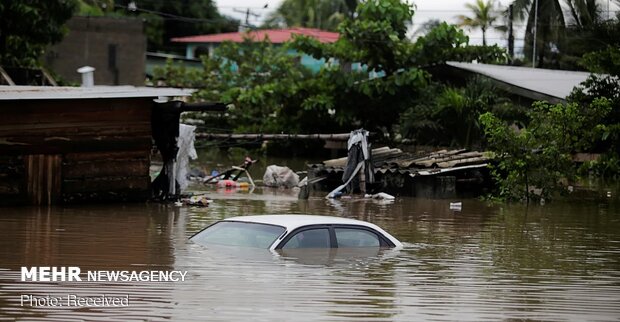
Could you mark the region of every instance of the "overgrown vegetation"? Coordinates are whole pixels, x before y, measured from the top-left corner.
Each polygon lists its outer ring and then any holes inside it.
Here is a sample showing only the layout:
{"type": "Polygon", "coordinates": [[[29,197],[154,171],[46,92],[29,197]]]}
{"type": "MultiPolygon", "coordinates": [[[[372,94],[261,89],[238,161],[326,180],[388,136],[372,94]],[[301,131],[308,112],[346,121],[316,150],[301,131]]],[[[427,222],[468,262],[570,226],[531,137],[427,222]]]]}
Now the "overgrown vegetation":
{"type": "MultiPolygon", "coordinates": [[[[322,131],[346,131],[356,127],[363,127],[393,138],[399,133],[397,124],[404,111],[414,107],[425,91],[436,86],[430,76],[423,68],[443,63],[447,60],[494,62],[505,62],[505,52],[498,47],[469,46],[467,36],[455,26],[442,23],[414,42],[405,35],[414,13],[413,7],[397,0],[372,1],[362,2],[357,8],[356,19],[347,19],[339,27],[341,37],[337,42],[330,44],[319,43],[315,38],[299,37],[284,47],[272,46],[268,41],[258,42],[247,41],[241,44],[223,44],[209,57],[203,57],[203,70],[192,71],[170,65],[157,72],[156,78],[164,79],[168,85],[184,85],[200,89],[195,98],[233,103],[235,107],[231,114],[230,123],[236,131],[311,133],[322,131]],[[299,56],[291,55],[290,51],[307,54],[328,63],[318,73],[312,73],[298,62],[299,56]]],[[[477,123],[476,113],[471,121],[477,123]]]]}
{"type": "Polygon", "coordinates": [[[570,182],[576,179],[576,168],[572,158],[573,152],[586,151],[599,142],[606,139],[609,127],[603,124],[612,109],[610,102],[607,98],[598,98],[585,107],[575,103],[553,105],[543,102],[536,102],[527,114],[529,119],[526,127],[520,128],[510,125],[488,112],[480,116],[480,121],[483,125],[490,149],[494,152],[497,162],[493,170],[493,174],[499,185],[499,197],[511,200],[550,199],[555,193],[564,192],[570,182]]]}
{"type": "Polygon", "coordinates": [[[77,7],[77,2],[73,0],[50,1],[46,0],[31,0],[27,1],[0,1],[0,66],[33,67],[37,66],[39,58],[47,46],[61,40],[65,32],[64,24],[73,14],[77,7]]]}
{"type": "MultiPolygon", "coordinates": [[[[528,114],[529,119],[524,128],[518,129],[489,113],[482,115],[480,119],[483,124],[490,148],[496,153],[499,161],[494,173],[500,187],[500,195],[507,199],[516,199],[549,198],[556,192],[562,192],[577,175],[590,175],[611,177],[620,175],[620,42],[616,38],[612,44],[600,50],[585,54],[581,63],[592,71],[603,74],[593,74],[584,82],[573,90],[566,104],[552,106],[541,102],[536,103],[528,114]],[[578,152],[600,154],[598,160],[586,162],[579,167],[572,160],[572,156],[578,152]]],[[[614,30],[620,26],[620,22],[607,23],[607,28],[614,30]]]]}
{"type": "MultiPolygon", "coordinates": [[[[582,60],[575,62],[608,76],[593,76],[573,92],[566,104],[554,105],[539,101],[526,108],[511,104],[489,81],[482,78],[472,78],[462,87],[433,80],[425,68],[439,65],[448,60],[490,62],[505,62],[505,53],[497,47],[471,46],[462,30],[445,23],[437,23],[413,43],[405,34],[414,12],[412,7],[397,0],[371,1],[359,3],[354,19],[345,19],[339,27],[341,38],[334,44],[323,44],[312,38],[299,37],[283,48],[273,47],[268,42],[258,43],[248,41],[240,45],[227,44],[217,49],[215,55],[203,58],[204,70],[193,76],[188,72],[168,66],[162,76],[173,83],[180,79],[200,89],[197,98],[235,103],[230,125],[238,131],[289,132],[346,131],[354,127],[363,127],[395,139],[401,138],[415,143],[464,147],[487,146],[497,158],[493,172],[498,184],[500,197],[509,200],[548,199],[564,191],[580,174],[615,175],[619,168],[620,118],[618,72],[620,52],[617,41],[608,36],[607,46],[596,46],[597,51],[586,54],[582,60]],[[314,74],[307,70],[288,51],[308,54],[328,62],[325,68],[314,74]],[[578,169],[572,157],[579,152],[602,154],[598,161],[587,162],[578,169]]],[[[597,29],[616,30],[618,22],[587,23],[582,16],[579,32],[597,29]]],[[[563,30],[543,29],[541,39],[556,40],[564,45],[563,30]]],[[[539,62],[551,60],[542,46],[538,53],[539,62]]],[[[524,1],[516,9],[523,13],[533,8],[524,1]]],[[[542,5],[559,10],[554,1],[541,1],[542,5]]],[[[552,19],[556,13],[550,12],[543,19],[552,19]]]]}

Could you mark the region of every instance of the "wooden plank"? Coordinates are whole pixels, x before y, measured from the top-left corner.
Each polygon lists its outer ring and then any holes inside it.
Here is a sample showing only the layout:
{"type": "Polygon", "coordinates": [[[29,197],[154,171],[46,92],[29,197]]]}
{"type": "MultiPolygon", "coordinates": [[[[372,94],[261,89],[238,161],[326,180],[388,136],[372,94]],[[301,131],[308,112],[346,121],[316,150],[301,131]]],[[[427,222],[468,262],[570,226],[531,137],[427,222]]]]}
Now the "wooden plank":
{"type": "Polygon", "coordinates": [[[264,140],[283,139],[318,140],[316,139],[338,141],[347,141],[350,135],[349,133],[321,134],[272,134],[268,133],[260,134],[262,133],[250,134],[236,134],[232,133],[228,134],[224,133],[196,133],[196,139],[246,139],[255,140],[266,139],[264,140]]]}
{"type": "Polygon", "coordinates": [[[483,153],[475,151],[474,152],[470,152],[458,154],[435,158],[430,158],[429,160],[418,162],[415,163],[415,165],[426,167],[430,167],[435,164],[438,164],[444,162],[461,159],[465,159],[475,157],[479,157],[483,155],[483,153]]]}
{"type": "Polygon", "coordinates": [[[3,178],[4,179],[0,179],[0,194],[5,195],[17,195],[22,193],[22,178],[13,179],[9,179],[3,178]]]}
{"type": "MultiPolygon", "coordinates": [[[[394,156],[402,153],[401,149],[391,149],[388,147],[380,147],[382,148],[372,149],[371,152],[373,159],[378,158],[384,156],[394,156]]],[[[332,159],[323,161],[323,164],[327,167],[343,167],[346,165],[347,157],[332,159]]]]}
{"type": "Polygon", "coordinates": [[[5,70],[0,65],[0,75],[2,78],[7,84],[11,86],[15,86],[15,84],[14,82],[5,70]]]}
{"type": "Polygon", "coordinates": [[[116,137],[104,136],[98,137],[30,137],[16,138],[10,137],[0,141],[0,154],[32,154],[36,153],[49,154],[62,154],[76,152],[113,151],[128,150],[150,151],[152,144],[151,136],[116,137]]]}
{"type": "Polygon", "coordinates": [[[481,157],[477,157],[469,158],[459,159],[448,161],[437,163],[438,168],[449,168],[457,166],[463,166],[467,165],[483,163],[488,162],[489,158],[482,156],[481,157]]]}
{"type": "Polygon", "coordinates": [[[69,153],[64,156],[63,163],[74,163],[82,161],[112,160],[149,160],[150,155],[149,151],[107,151],[103,152],[97,152],[75,153],[69,153]]]}
{"type": "Polygon", "coordinates": [[[19,177],[24,175],[23,174],[25,173],[23,164],[23,160],[21,165],[9,164],[0,164],[0,181],[2,177],[3,178],[19,177]]]}
{"type": "Polygon", "coordinates": [[[47,70],[46,68],[40,67],[40,71],[41,71],[44,77],[45,81],[46,81],[52,86],[58,86],[58,84],[56,81],[47,70]]]}
{"type": "Polygon", "coordinates": [[[55,123],[57,124],[44,123],[0,125],[0,137],[13,137],[36,136],[85,136],[108,135],[151,135],[151,124],[148,122],[136,122],[128,124],[119,124],[107,122],[93,122],[71,123],[55,123]]]}
{"type": "Polygon", "coordinates": [[[0,101],[0,109],[5,109],[10,112],[3,113],[3,117],[0,120],[0,125],[44,123],[59,123],[63,124],[75,122],[112,122],[117,123],[150,122],[152,102],[148,99],[142,98],[135,98],[133,99],[92,99],[70,100],[30,100],[8,101],[0,101]]]}
{"type": "Polygon", "coordinates": [[[50,205],[56,203],[60,195],[61,160],[61,155],[51,155],[37,154],[35,155],[27,155],[24,160],[26,167],[27,195],[31,204],[36,205],[50,205]]]}
{"type": "Polygon", "coordinates": [[[107,177],[118,177],[145,176],[149,175],[150,162],[146,160],[125,160],[117,161],[104,160],[100,161],[82,162],[63,166],[63,178],[66,179],[88,178],[107,177]]]}
{"type": "Polygon", "coordinates": [[[150,176],[140,176],[138,177],[118,177],[96,178],[80,179],[62,180],[62,189],[63,193],[71,194],[74,193],[101,192],[122,191],[133,190],[146,191],[150,190],[150,176]]]}

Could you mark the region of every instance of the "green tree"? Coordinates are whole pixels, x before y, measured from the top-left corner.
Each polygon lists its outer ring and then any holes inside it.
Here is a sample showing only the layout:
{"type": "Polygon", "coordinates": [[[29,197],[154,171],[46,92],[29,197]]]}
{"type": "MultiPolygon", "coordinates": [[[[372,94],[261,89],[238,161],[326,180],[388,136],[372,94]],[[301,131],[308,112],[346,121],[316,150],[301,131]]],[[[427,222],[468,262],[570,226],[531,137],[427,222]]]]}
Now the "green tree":
{"type": "Polygon", "coordinates": [[[470,3],[464,4],[468,9],[472,11],[473,16],[460,15],[456,17],[459,19],[458,25],[463,27],[478,28],[482,31],[483,46],[486,46],[486,33],[488,29],[494,26],[494,23],[502,16],[496,10],[494,0],[487,0],[486,2],[482,0],[477,0],[474,4],[470,3]]]}
{"type": "Polygon", "coordinates": [[[0,65],[9,66],[32,67],[38,65],[38,60],[47,46],[60,41],[65,33],[64,23],[69,19],[77,8],[77,3],[73,0],[26,0],[22,1],[0,1],[0,52],[0,65]]]}
{"type": "Polygon", "coordinates": [[[204,57],[203,64],[206,69],[198,74],[179,72],[172,68],[162,74],[168,84],[186,83],[192,87],[202,89],[194,98],[232,102],[235,106],[233,123],[236,131],[287,132],[345,131],[355,127],[362,127],[390,135],[395,133],[394,127],[402,113],[410,106],[423,88],[431,81],[430,76],[421,67],[439,64],[447,60],[462,60],[497,61],[506,54],[497,47],[467,47],[468,39],[463,32],[454,26],[443,23],[414,43],[406,35],[407,27],[413,16],[413,7],[397,0],[369,0],[357,6],[355,19],[348,19],[340,25],[341,36],[336,43],[324,44],[313,38],[300,36],[285,47],[275,47],[267,42],[228,44],[219,48],[212,57],[204,57]],[[296,62],[298,58],[290,56],[290,49],[300,54],[305,53],[328,62],[319,72],[312,74],[296,62]],[[174,79],[178,77],[184,78],[179,82],[174,79]]]}
{"type": "Polygon", "coordinates": [[[214,0],[180,0],[176,1],[158,0],[141,1],[121,0],[115,0],[115,6],[117,10],[113,13],[139,17],[145,20],[145,26],[148,42],[149,50],[163,50],[167,52],[174,50],[181,50],[181,46],[170,41],[173,37],[177,37],[216,33],[238,31],[239,21],[223,16],[219,13],[214,0]]]}
{"type": "Polygon", "coordinates": [[[339,24],[347,18],[352,17],[358,2],[357,0],[285,0],[280,5],[277,10],[270,14],[263,27],[307,27],[328,30],[336,30],[339,24]]]}
{"type": "Polygon", "coordinates": [[[572,153],[588,149],[609,130],[603,122],[612,109],[609,100],[604,98],[595,100],[586,108],[575,103],[553,105],[543,102],[534,103],[529,113],[529,122],[526,127],[518,129],[506,123],[491,113],[483,113],[480,117],[490,149],[495,153],[496,165],[492,170],[493,174],[499,185],[499,193],[502,198],[516,200],[526,200],[542,198],[549,199],[556,193],[564,191],[566,184],[575,178],[576,169],[571,157],[572,153]]]}
{"type": "Polygon", "coordinates": [[[411,139],[420,144],[431,145],[470,147],[480,144],[483,138],[481,126],[479,122],[479,116],[486,112],[493,112],[497,115],[512,121],[522,119],[522,112],[518,108],[509,103],[507,99],[501,96],[498,89],[485,77],[472,77],[462,88],[436,84],[423,90],[413,106],[406,110],[400,118],[400,130],[403,137],[411,139]]]}

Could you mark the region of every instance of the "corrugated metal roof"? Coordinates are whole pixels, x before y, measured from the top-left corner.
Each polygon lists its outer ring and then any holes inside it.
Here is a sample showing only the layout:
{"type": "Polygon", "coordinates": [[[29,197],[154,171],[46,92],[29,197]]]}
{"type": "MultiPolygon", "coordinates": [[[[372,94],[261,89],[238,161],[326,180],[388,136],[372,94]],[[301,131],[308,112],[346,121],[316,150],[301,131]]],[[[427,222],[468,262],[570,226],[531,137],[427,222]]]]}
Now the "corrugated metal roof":
{"type": "Polygon", "coordinates": [[[190,89],[165,88],[147,87],[121,86],[71,87],[38,86],[0,86],[0,100],[30,100],[53,99],[82,99],[105,98],[124,98],[157,97],[161,96],[166,97],[177,97],[190,96],[194,90],[190,89]]]}
{"type": "MultiPolygon", "coordinates": [[[[420,175],[430,175],[473,168],[477,168],[486,167],[489,160],[491,160],[491,156],[487,152],[469,151],[465,149],[435,151],[422,157],[413,157],[411,154],[402,152],[400,149],[394,149],[387,147],[372,149],[373,164],[375,168],[375,173],[396,173],[413,176],[420,175]]],[[[327,160],[320,164],[314,164],[308,165],[311,169],[323,171],[329,174],[336,173],[343,173],[346,165],[346,158],[341,158],[337,159],[327,160]]]]}
{"type": "MultiPolygon", "coordinates": [[[[483,75],[504,83],[534,92],[557,98],[563,100],[570,94],[574,87],[586,80],[590,73],[586,72],[547,69],[526,67],[480,64],[457,62],[446,62],[447,65],[483,75]]],[[[536,99],[539,97],[531,97],[536,99]]]]}
{"type": "Polygon", "coordinates": [[[303,35],[315,38],[322,43],[332,43],[338,40],[339,36],[339,33],[310,28],[292,28],[288,29],[274,29],[258,30],[247,32],[236,32],[182,37],[172,38],[172,42],[193,43],[220,43],[225,41],[238,42],[243,42],[246,37],[250,38],[257,41],[262,41],[268,37],[271,43],[283,43],[292,39],[293,35],[303,35]]]}

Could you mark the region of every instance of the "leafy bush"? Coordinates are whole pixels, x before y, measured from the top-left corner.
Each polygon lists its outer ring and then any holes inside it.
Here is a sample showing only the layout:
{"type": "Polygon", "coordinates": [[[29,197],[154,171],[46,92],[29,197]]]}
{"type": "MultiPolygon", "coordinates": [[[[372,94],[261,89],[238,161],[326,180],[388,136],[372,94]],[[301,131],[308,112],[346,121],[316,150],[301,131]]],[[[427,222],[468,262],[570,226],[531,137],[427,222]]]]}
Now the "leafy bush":
{"type": "Polygon", "coordinates": [[[490,113],[482,114],[480,118],[489,146],[494,153],[497,162],[492,172],[500,188],[500,197],[511,200],[527,200],[541,198],[550,199],[555,193],[564,191],[567,182],[575,179],[576,171],[572,158],[573,152],[586,150],[602,138],[608,129],[602,122],[611,111],[610,101],[603,98],[594,100],[586,109],[575,103],[551,105],[545,102],[535,102],[528,114],[530,121],[526,128],[518,128],[509,125],[490,113]]]}

